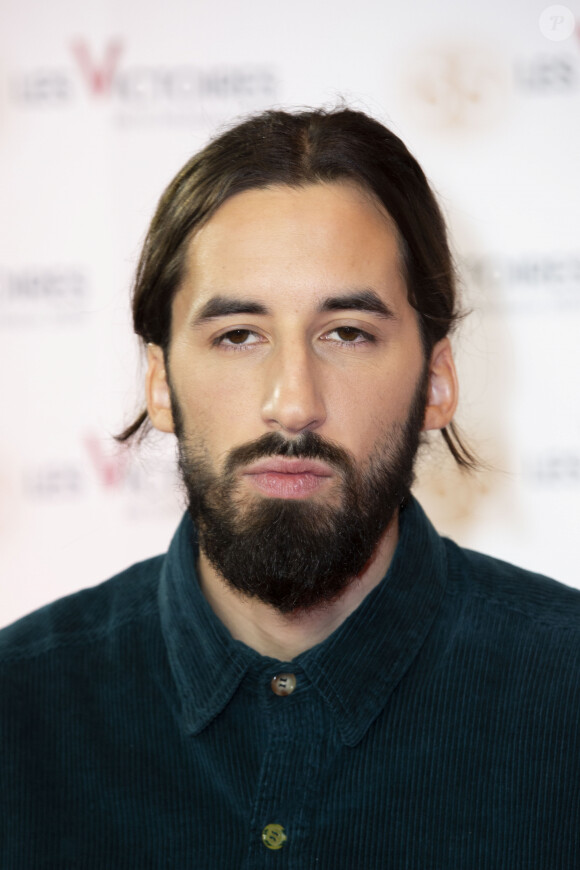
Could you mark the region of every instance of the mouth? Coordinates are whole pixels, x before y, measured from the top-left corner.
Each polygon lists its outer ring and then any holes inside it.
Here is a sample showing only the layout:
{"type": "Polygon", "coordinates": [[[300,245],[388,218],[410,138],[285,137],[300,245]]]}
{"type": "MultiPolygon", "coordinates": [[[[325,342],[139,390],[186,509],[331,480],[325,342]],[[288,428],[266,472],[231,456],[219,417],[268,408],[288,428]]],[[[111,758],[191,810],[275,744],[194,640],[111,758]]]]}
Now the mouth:
{"type": "Polygon", "coordinates": [[[328,465],[319,461],[307,459],[274,457],[264,459],[252,464],[243,470],[243,475],[250,485],[261,493],[271,497],[290,499],[298,499],[307,497],[327,486],[334,473],[328,465]]]}

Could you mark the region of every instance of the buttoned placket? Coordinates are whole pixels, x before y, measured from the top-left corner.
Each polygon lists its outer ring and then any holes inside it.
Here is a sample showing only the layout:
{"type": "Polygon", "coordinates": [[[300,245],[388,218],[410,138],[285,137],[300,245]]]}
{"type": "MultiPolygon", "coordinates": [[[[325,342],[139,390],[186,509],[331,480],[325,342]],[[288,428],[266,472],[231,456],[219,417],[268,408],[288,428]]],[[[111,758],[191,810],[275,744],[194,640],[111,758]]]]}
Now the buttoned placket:
{"type": "Polygon", "coordinates": [[[239,790],[246,793],[233,812],[242,824],[236,836],[243,859],[235,866],[250,870],[273,865],[301,870],[329,851],[324,839],[333,824],[319,796],[342,767],[341,752],[351,753],[378,717],[424,641],[444,595],[445,551],[436,533],[425,520],[418,505],[411,503],[408,511],[409,521],[402,522],[400,543],[385,582],[377,586],[327,641],[301,654],[292,664],[267,659],[232,638],[204,599],[195,580],[196,542],[186,516],[173,541],[160,578],[159,596],[162,625],[171,671],[181,700],[176,710],[182,730],[194,738],[237,707],[230,727],[249,766],[239,790]],[[235,724],[243,721],[245,732],[235,724]]]}
{"type": "Polygon", "coordinates": [[[304,846],[312,847],[309,838],[316,835],[311,826],[317,803],[316,792],[319,775],[326,767],[331,744],[328,733],[335,731],[327,706],[320,694],[300,669],[288,664],[277,667],[271,664],[259,675],[259,713],[267,724],[268,741],[264,748],[250,826],[248,848],[243,870],[257,870],[261,868],[304,868],[304,846]]]}

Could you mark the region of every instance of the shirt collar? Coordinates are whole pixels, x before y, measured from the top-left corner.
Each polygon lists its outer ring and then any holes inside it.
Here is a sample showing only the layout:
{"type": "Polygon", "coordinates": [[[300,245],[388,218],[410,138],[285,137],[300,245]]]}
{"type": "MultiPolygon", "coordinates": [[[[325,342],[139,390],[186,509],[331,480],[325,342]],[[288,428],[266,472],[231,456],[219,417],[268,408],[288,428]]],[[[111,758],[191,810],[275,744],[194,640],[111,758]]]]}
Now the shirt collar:
{"type": "MultiPolygon", "coordinates": [[[[417,502],[411,498],[400,514],[398,545],[386,576],[361,604],[324,642],[301,654],[292,663],[301,668],[323,697],[333,713],[343,742],[351,747],[357,744],[386,704],[391,694],[415,658],[431,627],[443,598],[446,578],[444,544],[417,502]]],[[[186,513],[177,530],[163,564],[159,589],[161,623],[171,669],[181,700],[182,723],[187,733],[198,734],[224,709],[250,667],[270,661],[235,639],[213,612],[202,594],[196,574],[197,538],[193,524],[186,513]]]]}

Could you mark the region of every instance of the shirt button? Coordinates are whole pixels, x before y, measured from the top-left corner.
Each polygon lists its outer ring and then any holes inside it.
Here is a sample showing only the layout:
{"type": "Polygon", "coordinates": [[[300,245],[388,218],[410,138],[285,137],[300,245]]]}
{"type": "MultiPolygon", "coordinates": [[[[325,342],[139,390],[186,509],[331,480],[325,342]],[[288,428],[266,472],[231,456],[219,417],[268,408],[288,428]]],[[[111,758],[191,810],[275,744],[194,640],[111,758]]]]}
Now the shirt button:
{"type": "Polygon", "coordinates": [[[272,850],[280,850],[288,838],[285,833],[284,827],[278,824],[269,824],[262,830],[262,843],[268,848],[272,850]]]}
{"type": "Polygon", "coordinates": [[[296,687],[296,683],[297,683],[295,675],[291,673],[282,673],[273,677],[270,684],[272,691],[279,696],[285,696],[291,694],[296,687]]]}

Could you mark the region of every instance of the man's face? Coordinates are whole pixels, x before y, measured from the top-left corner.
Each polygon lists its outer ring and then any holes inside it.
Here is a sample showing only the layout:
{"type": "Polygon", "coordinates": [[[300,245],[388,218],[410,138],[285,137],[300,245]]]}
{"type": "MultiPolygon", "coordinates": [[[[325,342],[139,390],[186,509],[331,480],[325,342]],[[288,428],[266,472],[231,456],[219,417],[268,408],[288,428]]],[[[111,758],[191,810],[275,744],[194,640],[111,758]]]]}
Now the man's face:
{"type": "Polygon", "coordinates": [[[163,363],[157,348],[150,355],[150,396],[161,396],[155,426],[176,431],[180,445],[180,461],[203,551],[228,581],[285,611],[333,597],[363,568],[411,482],[413,459],[424,417],[430,367],[423,354],[416,314],[408,303],[395,232],[389,219],[370,195],[349,184],[316,184],[298,189],[283,186],[245,192],[227,200],[190,242],[185,278],[174,300],[167,378],[170,382],[172,414],[164,397],[163,363]],[[246,582],[251,573],[266,575],[259,589],[246,582]],[[321,564],[319,581],[313,576],[321,564]]]}

